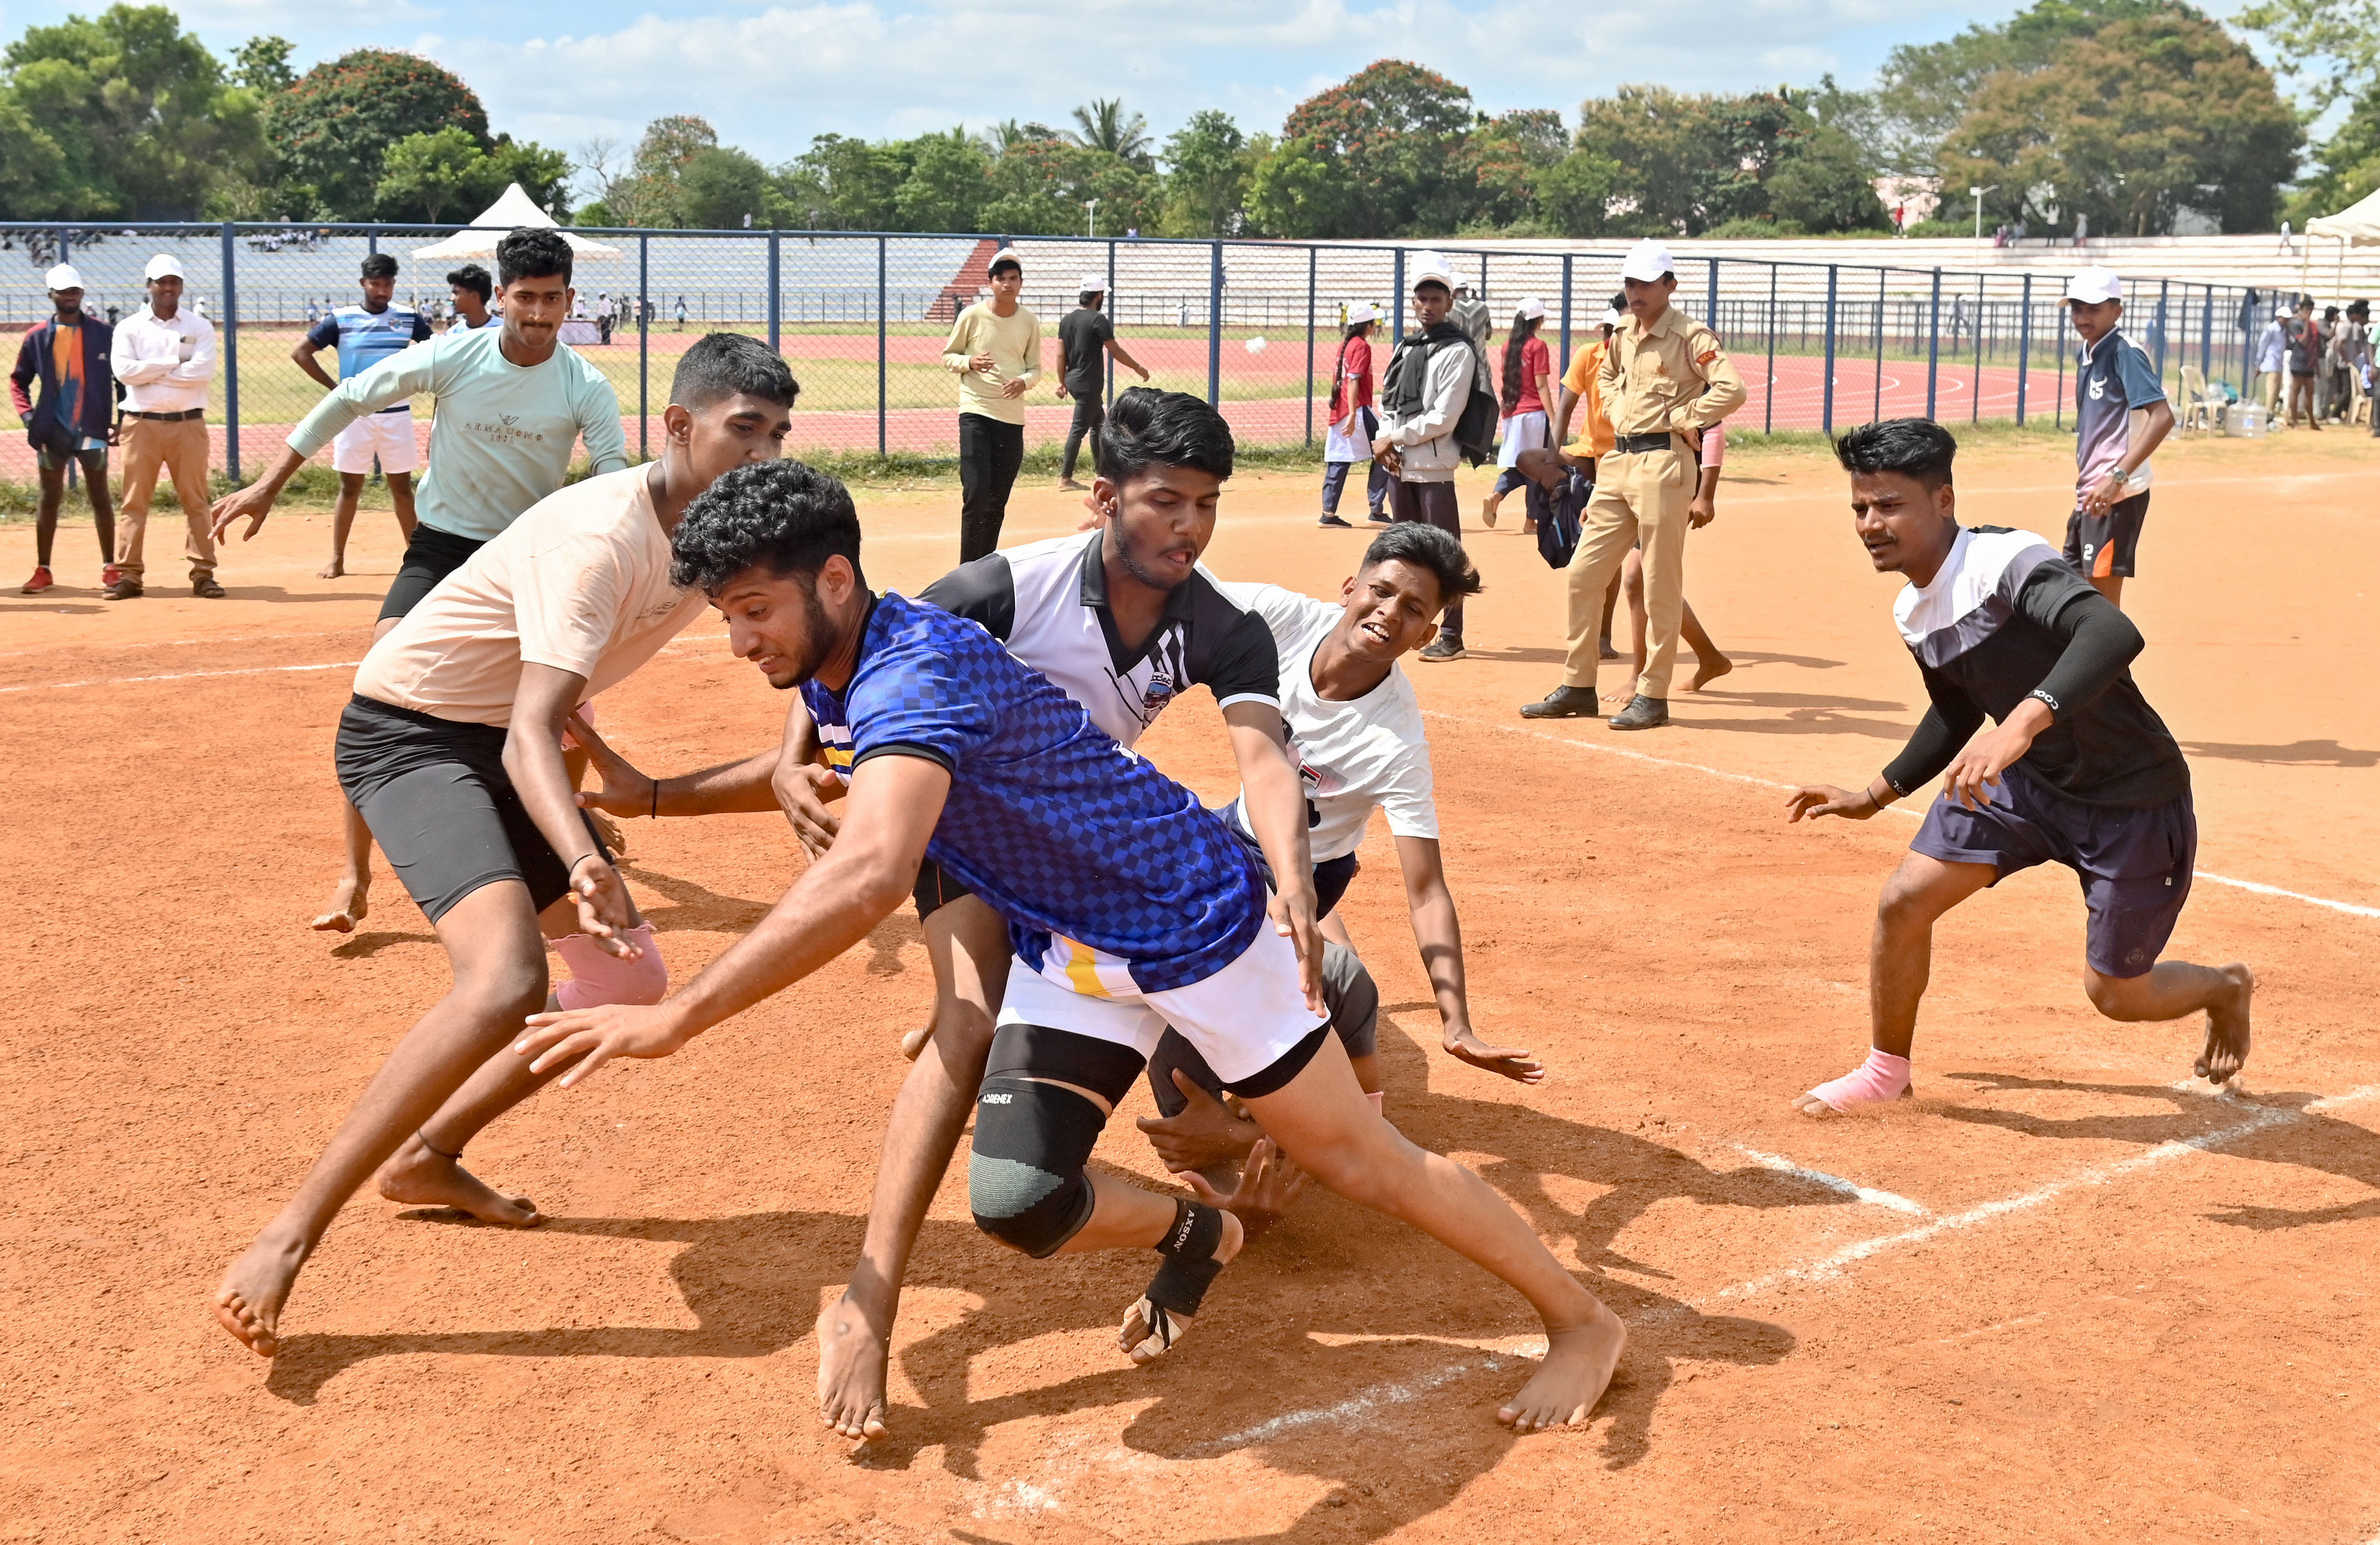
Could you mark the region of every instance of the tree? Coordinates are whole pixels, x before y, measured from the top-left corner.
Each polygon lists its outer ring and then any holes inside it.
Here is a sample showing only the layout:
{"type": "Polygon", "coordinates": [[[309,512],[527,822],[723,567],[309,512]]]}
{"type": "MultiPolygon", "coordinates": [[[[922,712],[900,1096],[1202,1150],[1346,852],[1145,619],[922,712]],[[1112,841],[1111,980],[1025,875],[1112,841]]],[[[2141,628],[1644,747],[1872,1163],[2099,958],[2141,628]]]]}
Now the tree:
{"type": "Polygon", "coordinates": [[[1565,159],[1570,148],[1560,113],[1550,110],[1521,110],[1484,120],[1472,136],[1477,193],[1475,208],[1466,223],[1496,230],[1535,226],[1539,211],[1538,183],[1546,173],[1565,159]]]}
{"type": "Polygon", "coordinates": [[[2007,22],[1992,26],[1975,25],[1940,43],[1895,47],[1880,72],[1876,95],[1877,128],[1888,149],[1882,163],[1889,170],[1915,175],[1934,175],[1937,148],[1964,115],[1986,77],[2002,70],[2028,71],[2050,66],[2069,43],[2091,36],[2111,21],[2155,14],[2171,0],[2041,0],[2007,22]]]}
{"type": "Polygon", "coordinates": [[[383,158],[382,178],[375,190],[381,216],[396,221],[438,223],[452,214],[475,212],[487,199],[492,169],[488,156],[466,131],[450,125],[432,134],[411,134],[389,147],[383,158]]]}
{"type": "Polygon", "coordinates": [[[0,218],[40,218],[70,211],[57,208],[54,201],[61,195],[64,155],[55,139],[36,126],[30,117],[14,102],[0,97],[0,218]]]}
{"type": "Polygon", "coordinates": [[[1196,114],[1165,142],[1164,234],[1176,236],[1218,237],[1237,234],[1245,218],[1245,208],[1255,161],[1248,139],[1228,113],[1208,108],[1196,114]]]}
{"type": "Polygon", "coordinates": [[[2380,0],[2261,0],[2236,14],[2236,24],[2269,37],[2287,74],[2310,80],[2315,108],[2319,113],[2345,95],[2367,99],[2380,84],[2380,0]]]}
{"type": "Polygon", "coordinates": [[[1252,223],[1264,235],[1290,238],[1342,235],[1357,224],[1354,193],[1335,158],[1327,148],[1301,136],[1284,139],[1256,162],[1250,178],[1246,207],[1252,223]]]}
{"type": "Polygon", "coordinates": [[[569,186],[573,166],[567,154],[529,140],[514,141],[509,134],[499,134],[490,154],[492,199],[508,185],[517,183],[532,199],[560,220],[569,213],[569,186]]]}
{"type": "Polygon", "coordinates": [[[1070,137],[1080,145],[1105,152],[1142,172],[1154,170],[1145,117],[1137,112],[1125,115],[1121,99],[1094,99],[1088,106],[1072,110],[1077,131],[1070,137]]]}
{"type": "Polygon", "coordinates": [[[2305,181],[2283,211],[2302,228],[2306,220],[2338,211],[2380,188],[2380,84],[2358,95],[2337,132],[2314,151],[2314,158],[2321,171],[2305,181]]]}
{"type": "Polygon", "coordinates": [[[902,145],[875,143],[833,134],[814,137],[809,151],[776,175],[777,197],[785,212],[784,223],[800,228],[884,230],[898,228],[897,193],[909,175],[913,156],[902,145]]]}
{"type": "Polygon", "coordinates": [[[755,157],[738,149],[713,146],[702,149],[690,157],[680,173],[680,200],[688,226],[704,229],[733,229],[750,224],[768,224],[770,179],[767,170],[755,157]]]}
{"type": "Polygon", "coordinates": [[[685,170],[698,155],[718,148],[717,133],[704,119],[689,115],[673,115],[651,121],[640,138],[625,175],[609,181],[600,197],[613,223],[633,227],[658,228],[682,227],[691,223],[682,179],[685,170]]]}
{"type": "Polygon", "coordinates": [[[1269,218],[1319,223],[1280,235],[1369,237],[1452,233],[1475,202],[1475,177],[1469,139],[1474,115],[1468,90],[1415,64],[1383,59],[1340,84],[1294,106],[1285,121],[1280,154],[1291,154],[1300,163],[1266,181],[1269,218]],[[1344,182],[1344,197],[1326,198],[1305,163],[1318,164],[1344,182]]]}
{"type": "Polygon", "coordinates": [[[2267,229],[2277,214],[2279,185],[2292,176],[2302,133],[2263,65],[2205,17],[2178,5],[2147,16],[2116,21],[2059,49],[2056,62],[2036,69],[2002,68],[1985,78],[1958,126],[1940,145],[1939,163],[1975,186],[1997,184],[2020,216],[2049,223],[2084,212],[2095,229],[2137,235],[2164,234],[2185,207],[2216,216],[2227,233],[2267,229]]]}
{"type": "Polygon", "coordinates": [[[1766,180],[1768,213],[1779,222],[1789,222],[1810,234],[1827,234],[1888,230],[1890,217],[1875,187],[1875,167],[1861,145],[1844,128],[1815,124],[1808,130],[1791,137],[1781,144],[1777,163],[1766,180]]]}
{"type": "Polygon", "coordinates": [[[978,228],[978,216],[989,195],[987,159],[961,128],[945,135],[927,135],[916,139],[907,175],[894,194],[893,201],[900,229],[920,232],[969,232],[978,228]]]}
{"type": "Polygon", "coordinates": [[[1108,151],[1060,139],[1016,143],[989,171],[990,198],[976,217],[981,227],[1012,234],[1061,235],[1085,233],[1089,223],[1088,200],[1098,199],[1098,225],[1109,232],[1156,225],[1161,188],[1160,179],[1108,151]]]}
{"type": "Polygon", "coordinates": [[[312,188],[328,218],[361,220],[372,217],[388,148],[415,134],[433,136],[447,127],[461,131],[484,151],[492,147],[486,115],[479,99],[462,80],[431,61],[408,54],[365,48],[315,66],[269,103],[267,122],[286,178],[312,188]]]}
{"type": "Polygon", "coordinates": [[[5,139],[23,147],[7,156],[0,185],[11,187],[9,213],[30,217],[111,215],[176,219],[195,216],[217,183],[261,171],[266,153],[255,95],[225,81],[220,64],[166,7],[118,5],[93,19],[75,16],[55,26],[32,28],[0,54],[0,88],[28,126],[5,139]]]}
{"type": "Polygon", "coordinates": [[[1537,175],[1536,188],[1539,218],[1555,235],[1584,237],[1605,235],[1609,227],[1609,208],[1621,175],[1618,163],[1591,150],[1575,150],[1537,175]]]}
{"type": "Polygon", "coordinates": [[[237,82],[257,94],[260,100],[269,99],[289,89],[298,78],[289,63],[295,45],[283,37],[267,35],[250,38],[234,52],[234,77],[237,82]]]}

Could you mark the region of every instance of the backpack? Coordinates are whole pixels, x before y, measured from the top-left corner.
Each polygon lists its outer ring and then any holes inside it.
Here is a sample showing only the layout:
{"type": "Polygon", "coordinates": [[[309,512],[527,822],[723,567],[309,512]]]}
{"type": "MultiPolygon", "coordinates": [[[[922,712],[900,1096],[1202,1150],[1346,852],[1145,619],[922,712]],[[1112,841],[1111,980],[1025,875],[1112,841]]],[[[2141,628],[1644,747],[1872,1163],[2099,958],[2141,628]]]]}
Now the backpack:
{"type": "Polygon", "coordinates": [[[1483,387],[1480,380],[1487,373],[1478,347],[1466,337],[1463,344],[1472,350],[1475,365],[1469,397],[1454,427],[1453,435],[1458,449],[1474,468],[1495,457],[1497,433],[1503,418],[1499,394],[1483,387]]]}

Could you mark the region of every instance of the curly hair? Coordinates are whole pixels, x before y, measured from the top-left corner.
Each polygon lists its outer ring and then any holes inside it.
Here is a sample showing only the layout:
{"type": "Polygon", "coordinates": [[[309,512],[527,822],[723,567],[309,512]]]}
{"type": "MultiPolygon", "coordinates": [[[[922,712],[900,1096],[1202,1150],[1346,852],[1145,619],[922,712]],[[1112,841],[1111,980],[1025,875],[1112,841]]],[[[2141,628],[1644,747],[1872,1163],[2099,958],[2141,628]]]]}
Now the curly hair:
{"type": "Polygon", "coordinates": [[[1384,562],[1400,561],[1431,572],[1437,580],[1441,610],[1483,591],[1483,581],[1457,538],[1441,528],[1417,521],[1404,521],[1389,526],[1373,540],[1366,551],[1359,572],[1367,571],[1384,562]]]}
{"type": "Polygon", "coordinates": [[[1233,469],[1235,444],[1229,424],[1212,405],[1191,394],[1135,386],[1119,395],[1097,441],[1098,472],[1119,485],[1132,480],[1152,465],[1189,466],[1228,480],[1233,469]]]}
{"type": "Polygon", "coordinates": [[[513,230],[496,244],[498,284],[508,287],[519,279],[559,275],[567,284],[572,277],[574,254],[566,240],[555,230],[540,227],[522,226],[513,230]]]}
{"type": "Polygon", "coordinates": [[[735,577],[755,567],[810,583],[829,558],[841,554],[859,575],[861,529],[852,498],[843,483],[799,462],[785,460],[741,466],[723,475],[692,501],[673,537],[672,583],[715,595],[735,577]]]}

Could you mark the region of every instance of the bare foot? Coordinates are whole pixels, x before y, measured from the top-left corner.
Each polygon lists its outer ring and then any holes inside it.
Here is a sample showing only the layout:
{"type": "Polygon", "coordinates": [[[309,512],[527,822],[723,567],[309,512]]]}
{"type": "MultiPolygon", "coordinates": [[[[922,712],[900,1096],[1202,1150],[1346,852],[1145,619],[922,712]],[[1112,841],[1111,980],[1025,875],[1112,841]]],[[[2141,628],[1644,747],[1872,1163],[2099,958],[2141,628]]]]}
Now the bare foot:
{"type": "Polygon", "coordinates": [[[1607,636],[1598,640],[1598,658],[1604,660],[1615,660],[1621,658],[1607,636]]]}
{"type": "Polygon", "coordinates": [[[2206,1042],[2193,1067],[2196,1074],[2218,1085],[2228,1082],[2240,1071],[2249,1055],[2251,1041],[2251,1002],[2256,984],[2252,972],[2242,962],[2233,962],[2218,970],[2234,984],[2234,993],[2222,1004],[2209,1007],[2206,1042]]]}
{"type": "Polygon", "coordinates": [[[1698,658],[1697,669],[1684,688],[1688,692],[1700,692],[1710,682],[1730,672],[1734,668],[1732,661],[1722,654],[1706,658],[1698,658]]]}
{"type": "MultiPolygon", "coordinates": [[[[1163,1356],[1191,1327],[1195,1317],[1157,1307],[1144,1295],[1130,1307],[1120,1329],[1119,1345],[1135,1365],[1143,1367],[1163,1356]]],[[[1245,1244],[1245,1228],[1236,1214],[1227,1210],[1222,1213],[1223,1233],[1212,1259],[1228,1264],[1245,1244]]]]}
{"type": "Polygon", "coordinates": [[[279,1239],[269,1231],[259,1237],[227,1271],[212,1304],[215,1317],[227,1333],[260,1357],[271,1358],[278,1352],[277,1322],[287,1295],[309,1251],[301,1242],[279,1239]]]}
{"type": "Polygon", "coordinates": [[[1470,1065],[1524,1084],[1535,1084],[1544,1080],[1546,1069],[1528,1048],[1492,1047],[1474,1035],[1461,1037],[1448,1036],[1442,1044],[1447,1052],[1470,1065]]]}
{"type": "Polygon", "coordinates": [[[431,1151],[418,1134],[409,1138],[381,1169],[375,1178],[378,1190],[385,1200],[407,1205],[439,1207],[462,1212],[483,1223],[512,1227],[531,1227],[543,1221],[529,1198],[500,1194],[466,1170],[458,1162],[431,1151]]]}
{"type": "Polygon", "coordinates": [[[885,1434],[887,1346],[845,1294],[820,1314],[815,1325],[820,1349],[818,1385],[822,1422],[844,1436],[864,1442],[885,1434]]]}
{"type": "Polygon", "coordinates": [[[327,579],[336,579],[344,576],[344,563],[342,558],[334,556],[317,573],[317,578],[327,579]]]}
{"type": "Polygon", "coordinates": [[[1071,478],[1063,478],[1057,485],[1059,491],[1075,492],[1087,491],[1087,486],[1071,478]]]}
{"type": "Polygon", "coordinates": [[[1498,1410],[1497,1419],[1522,1434],[1585,1422],[1611,1381],[1627,1338],[1626,1330],[1614,1313],[1597,1302],[1595,1318],[1582,1325],[1548,1334],[1548,1350],[1536,1372],[1512,1399],[1498,1410]]]}
{"type": "Polygon", "coordinates": [[[315,918],[310,925],[313,930],[346,934],[352,932],[368,915],[368,878],[350,875],[343,877],[334,889],[332,908],[315,918]]]}
{"type": "Polygon", "coordinates": [[[901,1042],[901,1051],[905,1059],[915,1062],[936,1032],[934,1025],[929,1022],[924,1026],[904,1033],[901,1042]]]}

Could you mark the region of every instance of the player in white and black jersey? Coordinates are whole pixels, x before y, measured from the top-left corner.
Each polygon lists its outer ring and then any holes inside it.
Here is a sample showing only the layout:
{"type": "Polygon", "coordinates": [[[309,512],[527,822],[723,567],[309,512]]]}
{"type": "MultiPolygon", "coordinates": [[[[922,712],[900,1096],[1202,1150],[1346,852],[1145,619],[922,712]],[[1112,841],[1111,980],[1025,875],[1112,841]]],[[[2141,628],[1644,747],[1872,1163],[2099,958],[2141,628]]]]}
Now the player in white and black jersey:
{"type": "Polygon", "coordinates": [[[1871,952],[1872,1051],[1864,1065],[1795,1099],[1805,1115],[1828,1116],[1908,1096],[1915,1017],[1929,976],[1932,924],[1949,909],[2008,875],[2050,861],[2077,872],[2089,912],[2083,988],[2102,1015],[2122,1021],[2171,1020],[2206,1010],[2209,1027],[2194,1072],[2220,1085],[2238,1073],[2248,1055],[2253,974],[2240,962],[2216,968],[2159,960],[2191,889],[2198,838],[2187,765],[2173,737],[2133,682],[2128,667],[2144,646],[2137,628],[2038,535],[2003,528],[1959,526],[1951,476],[1956,441],[1930,419],[1897,419],[1855,428],[1837,442],[1860,536],[1877,572],[1907,574],[1895,618],[1924,677],[1931,705],[1904,751],[1862,791],[1808,785],[1788,797],[1788,819],[1833,815],[1864,820],[1947,769],[1944,788],[1880,900],[1871,952]],[[1987,716],[1998,727],[1976,736],[1987,716]]]}

